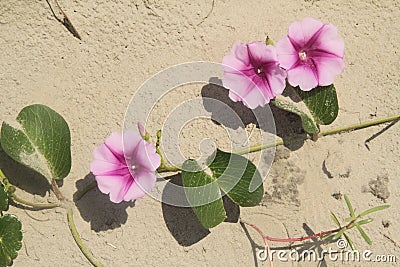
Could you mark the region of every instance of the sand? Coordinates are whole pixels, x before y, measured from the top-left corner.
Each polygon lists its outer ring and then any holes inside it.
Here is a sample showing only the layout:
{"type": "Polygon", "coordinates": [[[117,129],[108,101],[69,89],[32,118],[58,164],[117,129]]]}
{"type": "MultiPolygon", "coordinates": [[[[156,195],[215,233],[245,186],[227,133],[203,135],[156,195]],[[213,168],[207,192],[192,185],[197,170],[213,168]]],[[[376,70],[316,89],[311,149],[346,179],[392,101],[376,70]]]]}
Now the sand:
{"type": "MultiPolygon", "coordinates": [[[[75,191],[94,179],[89,170],[93,149],[113,131],[121,131],[126,109],[132,96],[142,83],[158,72],[173,65],[189,61],[207,61],[220,62],[234,43],[264,40],[267,35],[276,40],[285,35],[291,22],[310,16],[336,25],[345,41],[345,72],[336,79],[340,108],[338,119],[326,129],[399,114],[400,16],[400,3],[392,0],[274,1],[206,1],[59,1],[83,39],[79,40],[54,18],[46,1],[17,1],[1,0],[0,5],[0,122],[13,120],[24,106],[35,103],[48,105],[64,116],[71,128],[73,162],[71,172],[60,189],[71,200],[75,191]]],[[[375,220],[364,228],[374,242],[369,247],[355,230],[349,233],[361,251],[369,248],[374,254],[400,255],[399,209],[400,205],[400,172],[399,124],[395,124],[364,146],[364,142],[384,129],[386,124],[353,132],[322,138],[316,142],[308,141],[291,148],[279,148],[272,168],[264,183],[266,193],[261,206],[240,209],[240,217],[256,224],[267,234],[275,237],[300,236],[336,227],[329,217],[330,209],[343,219],[348,216],[344,200],[334,198],[332,194],[347,194],[358,211],[386,203],[392,207],[375,215],[375,220]]],[[[94,189],[76,204],[75,221],[85,243],[96,258],[107,266],[268,266],[255,258],[263,240],[251,229],[245,230],[240,224],[226,222],[208,231],[200,228],[191,210],[166,206],[148,196],[133,203],[111,204],[106,196],[94,189]]],[[[42,211],[31,211],[12,206],[10,212],[16,214],[23,223],[23,246],[13,266],[90,266],[75,244],[67,226],[65,209],[60,208],[42,211]]],[[[0,166],[13,182],[22,189],[17,192],[29,200],[42,201],[54,198],[43,179],[12,162],[0,151],[0,166]]],[[[223,146],[226,135],[222,127],[206,120],[192,124],[190,130],[183,130],[180,145],[186,156],[196,156],[195,145],[204,136],[210,136],[223,146]]],[[[278,134],[298,133],[298,119],[284,113],[279,115],[278,134]]],[[[275,266],[342,266],[341,262],[327,260],[323,262],[275,262],[275,266]]],[[[155,109],[155,114],[167,114],[177,102],[167,99],[155,109]]],[[[189,86],[181,98],[201,96],[204,85],[189,86]]],[[[336,248],[335,244],[313,243],[317,250],[336,248]]],[[[348,266],[378,266],[374,262],[349,262],[348,266]]],[[[148,128],[154,133],[160,122],[156,117],[148,128]]],[[[275,248],[289,244],[270,243],[275,248]]],[[[249,132],[253,126],[250,121],[246,128],[249,132]]],[[[396,265],[382,262],[379,266],[396,265]]]]}

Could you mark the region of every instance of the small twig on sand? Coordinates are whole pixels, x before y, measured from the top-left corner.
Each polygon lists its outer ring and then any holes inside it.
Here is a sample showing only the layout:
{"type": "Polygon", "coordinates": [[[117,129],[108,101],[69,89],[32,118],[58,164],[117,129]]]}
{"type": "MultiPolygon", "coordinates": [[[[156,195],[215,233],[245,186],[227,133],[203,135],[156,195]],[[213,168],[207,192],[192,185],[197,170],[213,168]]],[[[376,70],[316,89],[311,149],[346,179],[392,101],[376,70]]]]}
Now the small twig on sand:
{"type": "Polygon", "coordinates": [[[364,144],[369,151],[370,149],[368,145],[369,143],[370,142],[382,134],[393,126],[398,122],[400,121],[400,119],[398,119],[391,122],[391,123],[377,133],[373,134],[371,137],[366,140],[365,140],[364,144]]]}
{"type": "Polygon", "coordinates": [[[82,40],[80,35],[76,29],[73,25],[71,21],[63,10],[59,4],[57,0],[54,0],[58,9],[60,13],[63,17],[62,19],[58,18],[49,2],[49,0],[46,0],[50,8],[53,15],[56,19],[58,21],[66,27],[68,31],[72,33],[74,37],[79,38],[77,39],[82,40]]]}
{"type": "Polygon", "coordinates": [[[383,236],[393,243],[396,247],[400,248],[400,245],[388,235],[387,234],[383,234],[383,236]]]}
{"type": "Polygon", "coordinates": [[[197,26],[201,25],[211,14],[213,11],[215,3],[215,0],[212,0],[212,6],[208,14],[203,18],[201,22],[197,24],[197,26]]]}

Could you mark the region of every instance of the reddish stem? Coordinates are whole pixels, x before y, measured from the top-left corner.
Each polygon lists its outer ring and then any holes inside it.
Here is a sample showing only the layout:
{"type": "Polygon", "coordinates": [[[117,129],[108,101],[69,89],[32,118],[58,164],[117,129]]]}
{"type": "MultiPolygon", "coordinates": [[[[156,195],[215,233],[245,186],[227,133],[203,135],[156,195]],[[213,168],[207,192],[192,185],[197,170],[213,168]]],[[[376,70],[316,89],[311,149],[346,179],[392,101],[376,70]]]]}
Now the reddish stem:
{"type": "Polygon", "coordinates": [[[241,221],[241,222],[247,225],[248,225],[254,229],[261,235],[264,240],[264,241],[283,242],[297,242],[306,240],[327,235],[338,232],[344,228],[346,228],[351,225],[354,221],[351,222],[347,225],[333,230],[325,231],[315,234],[302,237],[284,238],[279,238],[271,237],[266,235],[256,226],[255,225],[242,220],[241,221]]]}

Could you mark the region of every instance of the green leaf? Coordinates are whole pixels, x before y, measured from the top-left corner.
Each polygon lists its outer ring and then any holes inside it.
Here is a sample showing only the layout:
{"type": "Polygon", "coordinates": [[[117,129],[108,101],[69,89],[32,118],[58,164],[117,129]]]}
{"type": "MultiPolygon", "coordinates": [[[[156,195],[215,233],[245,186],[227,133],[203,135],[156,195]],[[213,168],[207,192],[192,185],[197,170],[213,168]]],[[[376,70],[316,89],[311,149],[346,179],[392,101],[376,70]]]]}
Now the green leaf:
{"type": "Polygon", "coordinates": [[[345,193],[344,198],[346,203],[349,210],[350,215],[352,219],[355,219],[355,215],[354,210],[349,199],[347,195],[345,193]]]}
{"type": "Polygon", "coordinates": [[[17,257],[18,253],[22,246],[22,227],[21,223],[16,216],[8,214],[0,218],[0,266],[6,266],[10,264],[12,260],[17,257]]]}
{"type": "Polygon", "coordinates": [[[200,169],[200,167],[195,160],[186,160],[182,167],[182,180],[186,195],[188,200],[200,222],[207,229],[214,227],[224,221],[226,217],[226,215],[221,196],[220,189],[215,178],[208,175],[200,169]]]}
{"type": "Polygon", "coordinates": [[[390,207],[390,205],[384,205],[380,206],[374,207],[365,211],[358,215],[358,217],[363,217],[371,213],[382,210],[386,209],[390,207]]]}
{"type": "Polygon", "coordinates": [[[300,116],[302,122],[302,126],[305,131],[311,134],[318,133],[319,129],[318,125],[327,125],[332,123],[336,118],[339,110],[336,91],[333,84],[328,86],[319,86],[309,91],[303,91],[298,87],[292,89],[289,87],[285,90],[292,90],[298,99],[300,101],[294,101],[288,97],[279,96],[272,101],[271,102],[277,107],[296,114],[300,116]]]}
{"type": "Polygon", "coordinates": [[[276,98],[270,102],[279,108],[290,112],[298,115],[301,119],[303,128],[306,132],[311,134],[320,132],[319,131],[318,126],[314,119],[311,115],[307,114],[305,110],[301,110],[296,103],[281,99],[276,98]]]}
{"type": "Polygon", "coordinates": [[[350,217],[344,219],[345,222],[349,222],[355,219],[356,218],[350,217]]]}
{"type": "Polygon", "coordinates": [[[333,240],[335,240],[341,237],[341,235],[347,230],[345,227],[343,228],[333,236],[333,240]]]}
{"type": "Polygon", "coordinates": [[[8,202],[8,197],[7,193],[5,189],[5,187],[1,181],[0,183],[0,212],[8,210],[9,203],[8,202]]]}
{"type": "Polygon", "coordinates": [[[362,225],[367,224],[373,221],[373,218],[370,218],[362,220],[358,222],[356,223],[361,226],[362,225]]]}
{"type": "Polygon", "coordinates": [[[348,243],[351,249],[354,251],[356,250],[356,247],[354,243],[346,233],[343,233],[343,235],[348,243]]]}
{"type": "Polygon", "coordinates": [[[221,190],[233,201],[240,206],[255,206],[259,204],[264,193],[261,176],[256,167],[253,163],[242,156],[221,151],[217,149],[215,153],[209,157],[208,163],[212,174],[211,176],[201,169],[197,162],[193,160],[186,160],[182,167],[182,178],[183,184],[187,198],[195,213],[202,225],[206,228],[211,228],[219,224],[225,220],[226,214],[223,204],[221,190]]]}
{"type": "Polygon", "coordinates": [[[358,223],[355,223],[356,226],[361,235],[368,244],[371,245],[372,243],[371,239],[369,237],[358,223]]]}
{"type": "Polygon", "coordinates": [[[244,207],[249,207],[258,205],[261,201],[264,192],[261,175],[254,164],[243,156],[229,153],[217,149],[215,157],[209,166],[214,176],[218,179],[217,181],[222,190],[238,205],[244,207]]]}
{"type": "Polygon", "coordinates": [[[331,210],[330,215],[331,218],[338,227],[341,227],[341,225],[338,219],[337,218],[337,217],[331,210]]]}
{"type": "Polygon", "coordinates": [[[1,133],[1,145],[6,153],[12,158],[18,162],[40,173],[50,181],[53,179],[60,179],[64,178],[69,174],[71,166],[71,158],[70,145],[71,145],[69,128],[63,117],[47,106],[36,104],[23,108],[17,117],[16,122],[10,124],[3,122],[1,133]]]}
{"type": "Polygon", "coordinates": [[[303,91],[298,87],[295,88],[295,90],[299,96],[304,102],[310,111],[313,117],[317,124],[328,125],[332,123],[336,118],[338,114],[338,103],[337,96],[335,88],[333,84],[327,86],[319,86],[309,91],[303,91]]]}

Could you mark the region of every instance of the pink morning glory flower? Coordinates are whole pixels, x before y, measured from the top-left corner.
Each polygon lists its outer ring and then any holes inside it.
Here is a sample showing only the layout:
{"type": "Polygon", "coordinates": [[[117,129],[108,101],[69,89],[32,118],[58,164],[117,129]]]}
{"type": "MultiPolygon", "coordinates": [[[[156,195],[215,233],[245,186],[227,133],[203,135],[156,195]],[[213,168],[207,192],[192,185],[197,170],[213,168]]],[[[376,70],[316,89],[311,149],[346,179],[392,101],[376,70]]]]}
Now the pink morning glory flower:
{"type": "Polygon", "coordinates": [[[240,101],[249,108],[254,109],[259,106],[263,106],[276,96],[282,93],[285,87],[286,72],[279,67],[275,46],[267,45],[263,42],[258,41],[247,44],[235,44],[232,49],[230,54],[225,56],[222,61],[224,72],[222,79],[223,86],[229,90],[229,98],[235,102],[240,101]]]}
{"type": "Polygon", "coordinates": [[[133,131],[126,131],[123,136],[119,133],[114,132],[106,139],[104,143],[98,146],[94,151],[94,161],[91,163],[90,168],[96,179],[99,189],[102,193],[109,194],[110,200],[115,203],[119,203],[122,201],[128,201],[143,197],[148,192],[155,186],[156,179],[155,172],[160,165],[160,157],[156,152],[155,146],[143,140],[141,136],[133,131]]]}
{"type": "Polygon", "coordinates": [[[281,67],[286,69],[289,84],[293,86],[299,86],[301,90],[308,91],[318,86],[326,86],[332,84],[336,75],[340,74],[344,68],[344,40],[338,35],[338,31],[336,27],[330,24],[325,24],[318,20],[311,18],[305,18],[300,22],[298,21],[290,24],[288,36],[281,39],[276,45],[279,62],[281,67]]]}

